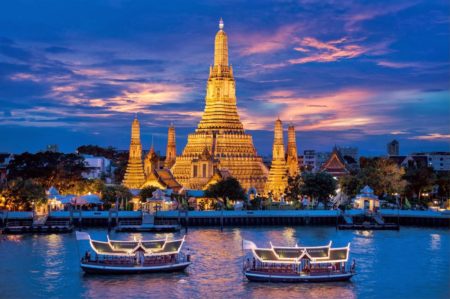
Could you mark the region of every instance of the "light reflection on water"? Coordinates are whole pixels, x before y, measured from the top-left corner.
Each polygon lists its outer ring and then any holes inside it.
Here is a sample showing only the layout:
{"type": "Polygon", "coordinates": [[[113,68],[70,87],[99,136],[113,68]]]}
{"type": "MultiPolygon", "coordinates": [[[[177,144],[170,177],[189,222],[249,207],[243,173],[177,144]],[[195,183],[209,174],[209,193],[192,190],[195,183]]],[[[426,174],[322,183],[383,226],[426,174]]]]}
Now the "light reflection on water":
{"type": "MultiPolygon", "coordinates": [[[[450,267],[449,257],[450,245],[448,230],[417,228],[402,228],[401,232],[393,231],[363,232],[353,231],[338,231],[329,227],[255,227],[251,228],[225,228],[223,232],[216,228],[190,228],[186,240],[186,246],[192,255],[193,263],[185,273],[114,276],[83,275],[78,264],[79,256],[74,235],[24,236],[8,236],[6,241],[0,242],[0,255],[4,258],[0,268],[0,298],[74,298],[78,297],[101,298],[140,298],[144,297],[185,298],[233,298],[237,297],[264,298],[423,298],[448,298],[450,294],[448,283],[450,267]],[[351,241],[352,257],[356,259],[358,275],[350,282],[339,283],[299,284],[252,283],[247,281],[241,272],[242,262],[242,238],[254,241],[258,246],[269,247],[269,241],[278,245],[322,245],[332,240],[335,247],[345,246],[351,241]]],[[[131,239],[135,238],[152,239],[165,238],[166,234],[111,234],[112,239],[131,239]]],[[[106,232],[102,230],[89,230],[95,239],[106,240],[106,232]]],[[[171,237],[181,237],[183,232],[168,235],[171,237]]]]}

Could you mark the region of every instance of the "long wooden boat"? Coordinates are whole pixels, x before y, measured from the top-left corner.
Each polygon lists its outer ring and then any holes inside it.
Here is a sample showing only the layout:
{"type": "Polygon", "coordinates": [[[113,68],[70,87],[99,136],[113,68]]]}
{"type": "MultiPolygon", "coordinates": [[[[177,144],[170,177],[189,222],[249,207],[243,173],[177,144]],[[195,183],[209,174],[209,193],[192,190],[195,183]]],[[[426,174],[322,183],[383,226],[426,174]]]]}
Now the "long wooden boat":
{"type": "Polygon", "coordinates": [[[251,250],[252,260],[249,257],[244,264],[244,274],[249,281],[272,282],[319,282],[346,281],[356,274],[354,259],[351,267],[348,263],[350,250],[350,242],[346,247],[338,248],[331,248],[332,241],[328,245],[311,247],[303,246],[286,247],[274,246],[270,242],[271,248],[259,248],[251,241],[244,240],[244,249],[251,250]]]}
{"type": "Polygon", "coordinates": [[[169,272],[182,271],[188,267],[191,263],[189,254],[184,254],[181,249],[186,237],[176,240],[161,239],[163,240],[141,240],[125,241],[111,240],[108,238],[107,242],[92,240],[88,233],[76,231],[77,241],[88,241],[90,246],[81,259],[80,265],[84,272],[88,273],[109,274],[128,274],[158,272],[169,272]]]}

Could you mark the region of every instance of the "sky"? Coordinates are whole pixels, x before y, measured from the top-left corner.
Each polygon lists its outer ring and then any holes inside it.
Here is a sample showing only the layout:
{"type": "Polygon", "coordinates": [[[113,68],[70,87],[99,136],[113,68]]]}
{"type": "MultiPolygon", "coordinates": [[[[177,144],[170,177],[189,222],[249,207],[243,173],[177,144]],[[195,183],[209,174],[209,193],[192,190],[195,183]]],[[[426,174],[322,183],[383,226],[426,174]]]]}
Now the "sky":
{"type": "Polygon", "coordinates": [[[386,154],[386,144],[393,139],[400,140],[400,154],[423,151],[450,151],[450,90],[449,2],[445,0],[354,1],[350,0],[238,1],[54,0],[29,1],[0,1],[0,152],[39,151],[49,144],[58,144],[61,151],[72,152],[80,145],[91,144],[127,149],[129,145],[131,122],[137,112],[141,123],[141,138],[144,149],[148,149],[152,142],[157,150],[165,152],[167,128],[172,121],[176,127],[178,155],[182,151],[189,133],[193,132],[202,114],[209,67],[213,62],[213,43],[220,16],[224,21],[236,83],[238,110],[246,131],[252,135],[258,154],[269,155],[272,147],[274,122],[279,115],[286,128],[288,123],[296,125],[298,150],[313,149],[330,152],[333,146],[358,146],[361,155],[373,156],[386,154]]]}

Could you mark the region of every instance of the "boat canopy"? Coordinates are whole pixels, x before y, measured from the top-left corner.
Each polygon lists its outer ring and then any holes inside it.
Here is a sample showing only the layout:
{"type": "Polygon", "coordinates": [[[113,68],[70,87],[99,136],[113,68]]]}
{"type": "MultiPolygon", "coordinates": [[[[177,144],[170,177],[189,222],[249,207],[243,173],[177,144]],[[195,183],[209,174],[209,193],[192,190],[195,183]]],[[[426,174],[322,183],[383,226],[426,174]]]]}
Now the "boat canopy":
{"type": "Polygon", "coordinates": [[[308,259],[312,264],[327,263],[347,262],[349,257],[350,243],[345,247],[339,248],[331,248],[331,241],[328,245],[324,246],[309,247],[303,246],[287,247],[273,246],[271,243],[271,248],[252,248],[253,255],[261,262],[268,263],[299,263],[303,259],[308,259]]]}
{"type": "Polygon", "coordinates": [[[89,240],[92,250],[96,253],[100,255],[131,255],[138,251],[143,251],[145,255],[163,255],[174,254],[179,253],[183,244],[185,240],[185,236],[181,239],[177,240],[168,240],[167,238],[163,240],[142,240],[126,241],[110,240],[108,236],[108,242],[92,240],[89,235],[85,233],[89,237],[85,240],[89,240]]]}

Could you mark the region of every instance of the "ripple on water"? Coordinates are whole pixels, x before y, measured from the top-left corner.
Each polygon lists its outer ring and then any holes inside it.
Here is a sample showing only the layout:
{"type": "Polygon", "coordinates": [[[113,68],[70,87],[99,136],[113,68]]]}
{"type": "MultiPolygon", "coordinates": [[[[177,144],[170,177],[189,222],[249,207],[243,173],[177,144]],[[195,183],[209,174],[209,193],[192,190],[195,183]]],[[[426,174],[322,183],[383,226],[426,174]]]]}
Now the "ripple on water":
{"type": "MultiPolygon", "coordinates": [[[[83,275],[79,268],[77,244],[73,235],[25,236],[9,236],[0,245],[0,253],[3,259],[0,269],[2,280],[0,284],[1,298],[72,298],[76,297],[99,298],[153,298],[157,297],[172,298],[233,298],[237,297],[254,298],[434,298],[448,298],[450,293],[448,285],[450,267],[449,258],[450,247],[448,230],[417,228],[405,228],[398,232],[378,232],[336,231],[334,227],[265,227],[227,228],[222,232],[216,228],[190,228],[185,244],[192,256],[193,263],[185,273],[114,276],[83,275]],[[321,245],[333,240],[333,246],[344,246],[351,241],[352,257],[356,259],[358,273],[350,283],[298,284],[251,283],[244,278],[241,271],[242,263],[242,238],[254,241],[257,245],[267,247],[270,241],[278,245],[321,245]]],[[[121,239],[144,238],[165,238],[164,234],[112,234],[111,238],[121,239]]],[[[105,230],[89,230],[95,238],[106,240],[105,230]]],[[[170,236],[179,238],[181,232],[170,236]]]]}

